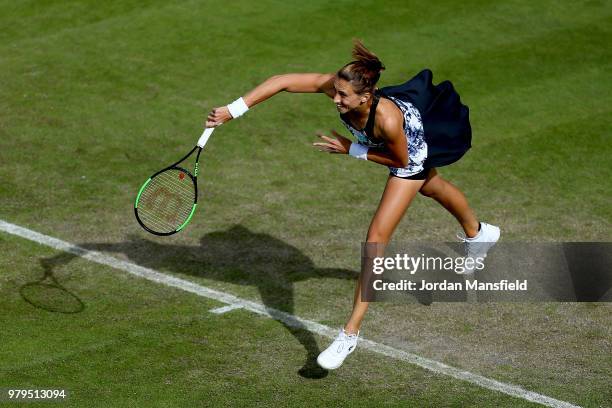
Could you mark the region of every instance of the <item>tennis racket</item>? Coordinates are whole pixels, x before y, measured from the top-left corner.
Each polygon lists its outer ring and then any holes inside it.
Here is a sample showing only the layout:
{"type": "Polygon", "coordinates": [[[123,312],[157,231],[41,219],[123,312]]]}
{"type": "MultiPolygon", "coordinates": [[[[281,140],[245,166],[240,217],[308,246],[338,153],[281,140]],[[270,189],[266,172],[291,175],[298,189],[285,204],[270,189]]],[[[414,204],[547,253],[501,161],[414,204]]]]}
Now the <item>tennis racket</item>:
{"type": "Polygon", "coordinates": [[[201,152],[213,132],[214,128],[206,128],[193,149],[177,162],[153,174],[141,187],[137,195],[134,206],[135,215],[138,222],[145,230],[155,235],[166,236],[174,234],[182,230],[190,221],[196,209],[198,196],[197,180],[199,160],[201,152]],[[178,166],[197,150],[197,155],[193,174],[185,168],[178,166]]]}

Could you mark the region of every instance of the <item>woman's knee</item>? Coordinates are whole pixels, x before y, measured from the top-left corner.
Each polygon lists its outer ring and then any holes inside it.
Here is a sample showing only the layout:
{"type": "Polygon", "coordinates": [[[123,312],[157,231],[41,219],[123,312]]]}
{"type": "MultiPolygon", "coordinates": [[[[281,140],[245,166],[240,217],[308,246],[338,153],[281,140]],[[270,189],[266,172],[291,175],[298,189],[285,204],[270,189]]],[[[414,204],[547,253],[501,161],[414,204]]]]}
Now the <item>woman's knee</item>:
{"type": "Polygon", "coordinates": [[[444,182],[438,177],[434,180],[433,180],[423,186],[419,192],[422,195],[431,198],[435,198],[439,196],[442,192],[444,188],[444,182]]]}
{"type": "Polygon", "coordinates": [[[434,173],[423,185],[419,192],[421,194],[426,197],[435,198],[440,196],[443,192],[445,188],[446,181],[440,177],[437,173],[434,173]]]}
{"type": "Polygon", "coordinates": [[[435,189],[432,188],[428,186],[425,186],[418,192],[422,195],[426,197],[433,198],[435,198],[434,197],[436,193],[435,189]]]}

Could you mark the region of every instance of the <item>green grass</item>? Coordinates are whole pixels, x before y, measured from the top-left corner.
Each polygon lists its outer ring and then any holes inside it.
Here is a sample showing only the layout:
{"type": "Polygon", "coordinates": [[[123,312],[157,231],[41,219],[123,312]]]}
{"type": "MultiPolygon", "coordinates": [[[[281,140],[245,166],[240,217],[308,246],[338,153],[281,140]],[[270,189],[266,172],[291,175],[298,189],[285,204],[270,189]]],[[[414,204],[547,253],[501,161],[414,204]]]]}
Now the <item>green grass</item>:
{"type": "MultiPolygon", "coordinates": [[[[21,294],[23,285],[40,279],[41,270],[37,257],[64,256],[34,244],[18,240],[2,244],[9,254],[3,258],[2,305],[3,348],[0,353],[2,385],[8,387],[61,387],[70,391],[68,406],[202,406],[269,406],[274,403],[284,406],[404,406],[407,402],[423,406],[461,406],[487,403],[533,405],[516,399],[365,352],[348,364],[346,368],[318,381],[300,377],[295,371],[303,365],[306,356],[303,347],[290,332],[273,320],[238,311],[219,316],[207,312],[219,303],[123,275],[115,270],[80,260],[55,270],[54,274],[65,290],[77,295],[86,306],[78,314],[52,313],[30,306],[21,294]]],[[[54,304],[57,310],[70,310],[73,302],[65,292],[57,295],[54,304]]],[[[37,292],[25,292],[29,301],[44,300],[45,288],[37,292]]],[[[295,331],[300,338],[307,337],[306,333],[295,331]]]]}
{"type": "MultiPolygon", "coordinates": [[[[0,2],[0,218],[224,291],[336,327],[343,323],[350,308],[359,249],[388,174],[382,166],[321,154],[311,147],[316,130],[342,129],[330,100],[320,95],[279,95],[216,131],[202,156],[199,207],[189,227],[171,239],[146,236],[133,219],[133,200],[143,180],[160,167],[178,158],[197,141],[206,113],[213,107],[230,102],[270,75],[286,72],[332,72],[349,60],[352,36],[361,38],[387,65],[380,86],[402,82],[426,66],[434,71],[434,82],[451,79],[470,108],[475,147],[458,163],[440,172],[463,189],[480,219],[502,226],[505,241],[610,241],[612,237],[610,138],[612,97],[610,93],[612,7],[604,1],[536,2],[513,0],[504,2],[387,2],[363,1],[261,2],[61,1],[0,2]]],[[[416,406],[521,405],[521,401],[363,352],[323,380],[305,380],[297,374],[306,353],[303,343],[279,323],[236,310],[219,318],[208,313],[214,302],[139,281],[81,260],[75,260],[1,233],[0,244],[2,328],[0,385],[64,384],[74,392],[73,405],[131,406],[153,401],[156,406],[233,405],[299,405],[416,406]],[[50,262],[56,277],[84,302],[84,311],[67,315],[34,308],[19,295],[19,288],[42,275],[41,259],[50,262]]],[[[561,399],[587,406],[609,406],[611,317],[609,304],[387,305],[376,304],[369,313],[364,328],[366,337],[561,399]]],[[[452,240],[458,225],[439,205],[420,197],[410,208],[395,235],[396,240],[452,240]]],[[[322,348],[328,339],[315,339],[322,348]]]]}

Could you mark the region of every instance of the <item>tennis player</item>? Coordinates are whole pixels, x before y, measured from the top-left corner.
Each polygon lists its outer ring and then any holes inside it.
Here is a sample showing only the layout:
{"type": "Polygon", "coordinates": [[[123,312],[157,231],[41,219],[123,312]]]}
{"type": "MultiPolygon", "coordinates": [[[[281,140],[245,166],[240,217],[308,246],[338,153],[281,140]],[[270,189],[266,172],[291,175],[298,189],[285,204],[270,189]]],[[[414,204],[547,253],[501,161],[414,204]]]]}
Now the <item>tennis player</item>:
{"type": "MultiPolygon", "coordinates": [[[[366,242],[386,244],[415,196],[420,193],[437,201],[457,219],[466,235],[458,237],[466,243],[467,256],[484,257],[489,248],[499,239],[500,231],[498,227],[479,221],[470,207],[463,193],[455,186],[440,176],[435,168],[457,161],[471,147],[471,131],[467,107],[461,104],[452,84],[446,81],[435,86],[431,84],[431,71],[425,70],[403,85],[378,89],[376,85],[384,68],[380,60],[359,41],[355,41],[352,54],[354,59],[335,73],[295,73],[272,76],[242,97],[226,106],[214,108],[207,117],[206,127],[218,126],[242,115],[254,106],[283,91],[295,93],[322,93],[332,99],[344,125],[358,141],[354,142],[334,131],[331,136],[319,135],[321,140],[313,145],[320,150],[334,154],[343,154],[388,167],[390,172],[382,197],[367,232],[366,242]]],[[[354,294],[353,309],[346,323],[332,344],[318,356],[317,363],[325,369],[335,369],[341,366],[347,356],[355,350],[361,325],[369,304],[362,300],[359,279],[354,294]]]]}

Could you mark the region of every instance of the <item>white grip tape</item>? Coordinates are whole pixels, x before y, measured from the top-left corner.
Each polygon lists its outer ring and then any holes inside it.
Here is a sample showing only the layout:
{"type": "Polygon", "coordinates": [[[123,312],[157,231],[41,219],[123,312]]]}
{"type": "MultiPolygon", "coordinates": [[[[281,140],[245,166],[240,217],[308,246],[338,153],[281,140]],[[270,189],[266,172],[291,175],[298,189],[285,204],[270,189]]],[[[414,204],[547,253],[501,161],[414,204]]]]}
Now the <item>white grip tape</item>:
{"type": "Polygon", "coordinates": [[[198,146],[202,148],[205,146],[208,141],[214,130],[214,128],[206,128],[203,132],[197,143],[198,146]]]}

